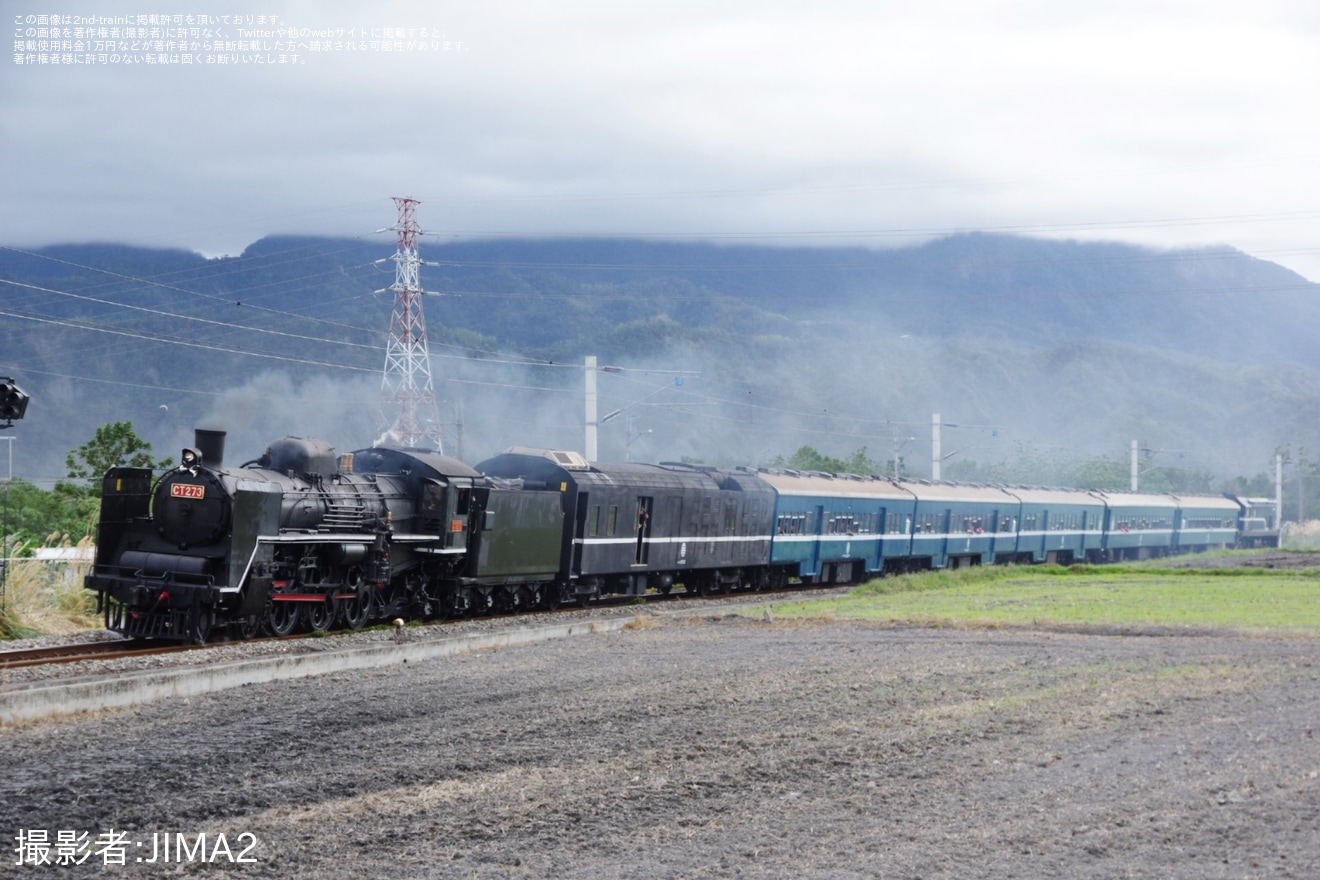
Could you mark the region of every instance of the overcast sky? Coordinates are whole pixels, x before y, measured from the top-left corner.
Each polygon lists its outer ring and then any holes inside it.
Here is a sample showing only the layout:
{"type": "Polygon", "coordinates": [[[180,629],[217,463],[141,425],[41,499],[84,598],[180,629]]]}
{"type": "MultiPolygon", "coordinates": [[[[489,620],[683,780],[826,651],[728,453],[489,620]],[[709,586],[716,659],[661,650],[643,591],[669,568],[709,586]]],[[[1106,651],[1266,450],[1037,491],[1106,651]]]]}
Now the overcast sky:
{"type": "Polygon", "coordinates": [[[315,2],[295,0],[56,3],[61,14],[132,18],[73,34],[72,46],[48,59],[37,19],[56,7],[8,0],[3,5],[16,43],[0,79],[0,243],[20,246],[101,240],[235,254],[267,233],[364,235],[394,222],[393,196],[417,197],[422,228],[446,236],[590,234],[885,246],[974,228],[1167,245],[1228,244],[1320,279],[1320,6],[1312,0],[1115,0],[1095,5],[1042,0],[867,0],[863,2],[605,2],[315,2]],[[230,17],[229,23],[168,22],[168,32],[144,36],[199,46],[143,45],[125,33],[141,13],[230,17]],[[299,37],[244,35],[249,15],[258,30],[298,29],[299,37]],[[229,64],[213,64],[208,26],[229,64]],[[165,50],[168,64],[143,63],[165,50]]]}

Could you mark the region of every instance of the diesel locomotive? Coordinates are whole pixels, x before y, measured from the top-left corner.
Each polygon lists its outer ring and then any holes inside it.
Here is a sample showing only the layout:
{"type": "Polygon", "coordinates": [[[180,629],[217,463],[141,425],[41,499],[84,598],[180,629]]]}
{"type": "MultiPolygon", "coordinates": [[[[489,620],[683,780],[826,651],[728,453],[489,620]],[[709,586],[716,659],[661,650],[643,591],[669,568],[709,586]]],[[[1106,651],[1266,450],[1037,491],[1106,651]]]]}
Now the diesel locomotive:
{"type": "Polygon", "coordinates": [[[396,618],[421,619],[546,608],[613,595],[638,596],[681,588],[694,594],[781,588],[790,582],[843,584],[882,574],[983,564],[1105,562],[1269,541],[1270,528],[1259,500],[939,483],[872,476],[748,468],[721,469],[680,463],[590,463],[574,452],[516,447],[472,467],[434,452],[376,446],[340,456],[324,441],[289,436],[271,444],[263,455],[234,468],[224,465],[224,432],[199,430],[177,466],[154,481],[151,470],[119,466],[105,474],[95,562],[84,584],[95,593],[107,628],[129,637],[204,642],[221,626],[239,638],[364,625],[396,618]]]}

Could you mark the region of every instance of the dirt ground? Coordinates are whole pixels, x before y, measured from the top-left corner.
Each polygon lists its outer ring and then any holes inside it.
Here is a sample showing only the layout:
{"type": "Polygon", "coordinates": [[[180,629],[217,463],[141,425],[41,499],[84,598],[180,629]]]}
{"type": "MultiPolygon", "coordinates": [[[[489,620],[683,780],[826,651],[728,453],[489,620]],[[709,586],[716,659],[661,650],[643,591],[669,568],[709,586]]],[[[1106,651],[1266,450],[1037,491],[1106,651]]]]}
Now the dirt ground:
{"type": "Polygon", "coordinates": [[[1227,568],[1238,567],[1289,570],[1301,570],[1316,569],[1320,573],[1320,551],[1254,551],[1249,554],[1237,555],[1197,554],[1172,557],[1159,560],[1155,563],[1161,567],[1194,568],[1227,568]]]}
{"type": "Polygon", "coordinates": [[[0,831],[9,841],[0,876],[149,876],[422,878],[1045,878],[1235,878],[1320,877],[1320,638],[1235,635],[1100,635],[1032,630],[957,630],[824,622],[809,624],[719,617],[684,621],[655,619],[626,631],[301,681],[255,686],[90,717],[38,723],[0,731],[0,831]],[[179,833],[190,850],[205,833],[204,857],[177,862],[179,833]],[[31,862],[49,858],[84,858],[77,869],[31,862]],[[176,845],[167,864],[160,848],[165,835],[176,845]]]}

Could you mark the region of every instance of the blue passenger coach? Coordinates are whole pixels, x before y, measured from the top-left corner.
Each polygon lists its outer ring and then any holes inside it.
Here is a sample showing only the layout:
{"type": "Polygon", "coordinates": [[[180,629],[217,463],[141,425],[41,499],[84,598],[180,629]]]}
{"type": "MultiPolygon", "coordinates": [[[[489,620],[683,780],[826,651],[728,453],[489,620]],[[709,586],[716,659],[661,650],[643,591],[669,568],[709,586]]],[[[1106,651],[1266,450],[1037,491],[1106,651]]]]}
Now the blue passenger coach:
{"type": "Polygon", "coordinates": [[[1174,496],[1178,506],[1175,518],[1176,540],[1175,550],[1180,553],[1205,551],[1214,548],[1234,547],[1238,539],[1238,526],[1242,510],[1237,501],[1229,497],[1203,496],[1174,496]]]}
{"type": "Polygon", "coordinates": [[[991,564],[1000,556],[1012,557],[1017,543],[1016,524],[1020,507],[1019,501],[999,487],[923,481],[902,481],[897,484],[917,497],[912,527],[911,570],[991,564]]]}
{"type": "Polygon", "coordinates": [[[885,478],[786,470],[760,470],[756,476],[776,490],[776,501],[771,558],[772,566],[796,566],[800,577],[806,582],[847,583],[862,580],[867,573],[905,571],[910,555],[911,529],[915,511],[915,495],[885,478]]]}
{"type": "Polygon", "coordinates": [[[1021,506],[1016,525],[1018,542],[1017,551],[1011,560],[1000,557],[1001,562],[1068,564],[1093,557],[1103,546],[1105,506],[1101,499],[1084,492],[1050,488],[1012,487],[1005,490],[1021,501],[1021,506]]]}
{"type": "Polygon", "coordinates": [[[1178,508],[1177,500],[1170,495],[1108,491],[1095,491],[1094,495],[1104,501],[1106,508],[1104,531],[1104,548],[1099,561],[1140,560],[1168,555],[1174,545],[1175,516],[1178,508]]]}

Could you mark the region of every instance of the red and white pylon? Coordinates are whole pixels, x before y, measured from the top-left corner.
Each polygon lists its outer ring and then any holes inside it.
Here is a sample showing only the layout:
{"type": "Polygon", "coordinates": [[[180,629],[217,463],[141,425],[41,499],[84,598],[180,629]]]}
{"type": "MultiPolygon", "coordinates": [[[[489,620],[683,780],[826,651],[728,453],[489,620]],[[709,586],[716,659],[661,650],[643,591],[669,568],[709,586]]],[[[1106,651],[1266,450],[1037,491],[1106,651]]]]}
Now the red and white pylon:
{"type": "Polygon", "coordinates": [[[396,263],[396,280],[388,290],[394,293],[394,304],[383,372],[381,403],[375,444],[442,451],[442,435],[431,372],[422,302],[424,292],[421,288],[419,268],[422,262],[417,253],[416,240],[421,231],[414,216],[419,202],[415,199],[396,197],[394,201],[398,209],[398,221],[392,229],[398,233],[397,250],[391,259],[396,263]]]}

